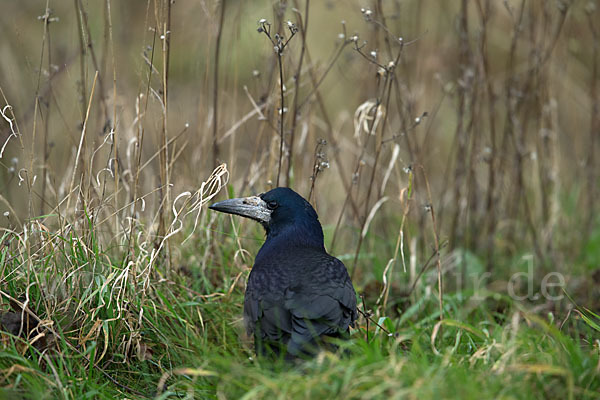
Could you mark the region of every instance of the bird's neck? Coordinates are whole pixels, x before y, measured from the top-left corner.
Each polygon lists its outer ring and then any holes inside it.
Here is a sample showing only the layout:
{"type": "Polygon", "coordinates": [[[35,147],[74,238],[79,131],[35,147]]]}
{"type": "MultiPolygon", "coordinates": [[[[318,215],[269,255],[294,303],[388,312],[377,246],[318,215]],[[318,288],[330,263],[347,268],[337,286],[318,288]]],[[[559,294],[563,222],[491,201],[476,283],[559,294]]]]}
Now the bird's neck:
{"type": "Polygon", "coordinates": [[[324,244],[324,238],[322,228],[318,221],[298,221],[293,224],[288,224],[282,227],[272,226],[267,232],[267,238],[258,255],[271,251],[293,247],[308,248],[312,248],[325,251],[324,244]]]}

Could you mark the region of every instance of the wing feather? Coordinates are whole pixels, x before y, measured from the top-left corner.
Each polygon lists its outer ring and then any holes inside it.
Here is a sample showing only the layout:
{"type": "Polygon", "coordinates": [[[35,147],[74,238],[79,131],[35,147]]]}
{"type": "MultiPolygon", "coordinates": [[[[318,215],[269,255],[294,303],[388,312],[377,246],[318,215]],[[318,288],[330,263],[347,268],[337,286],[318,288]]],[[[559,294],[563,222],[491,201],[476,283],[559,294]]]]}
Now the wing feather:
{"type": "MultiPolygon", "coordinates": [[[[284,260],[277,257],[270,258],[269,265],[254,265],[248,280],[244,305],[244,318],[248,335],[255,335],[255,341],[280,342],[288,347],[288,352],[295,355],[299,354],[303,348],[312,346],[322,335],[335,336],[348,331],[349,326],[353,326],[357,317],[355,292],[346,268],[342,262],[324,252],[310,251],[305,250],[298,254],[285,254],[284,260]]],[[[257,349],[262,347],[262,343],[256,343],[257,349]]]]}

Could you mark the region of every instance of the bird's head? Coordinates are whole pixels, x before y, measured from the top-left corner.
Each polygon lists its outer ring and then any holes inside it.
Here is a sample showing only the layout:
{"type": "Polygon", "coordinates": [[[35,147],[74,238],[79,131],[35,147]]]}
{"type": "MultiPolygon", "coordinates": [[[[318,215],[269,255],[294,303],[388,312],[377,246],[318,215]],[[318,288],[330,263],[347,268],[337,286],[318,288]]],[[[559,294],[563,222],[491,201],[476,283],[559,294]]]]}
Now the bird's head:
{"type": "Polygon", "coordinates": [[[323,246],[323,233],[317,214],[308,201],[289,188],[278,187],[260,195],[242,198],[229,199],[213,204],[209,208],[216,211],[243,216],[261,223],[267,234],[267,239],[274,238],[283,234],[294,237],[296,240],[314,242],[319,246],[323,246]]]}

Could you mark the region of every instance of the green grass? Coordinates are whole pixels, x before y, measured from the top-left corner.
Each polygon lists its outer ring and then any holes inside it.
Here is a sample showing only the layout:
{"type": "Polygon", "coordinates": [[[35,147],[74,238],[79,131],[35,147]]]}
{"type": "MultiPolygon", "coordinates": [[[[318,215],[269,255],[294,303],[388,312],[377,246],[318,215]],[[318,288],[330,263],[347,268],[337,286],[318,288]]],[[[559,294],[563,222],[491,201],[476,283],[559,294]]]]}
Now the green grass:
{"type": "MultiPolygon", "coordinates": [[[[572,313],[560,320],[549,311],[536,312],[533,304],[519,304],[504,294],[482,290],[475,299],[471,288],[445,293],[445,319],[440,324],[436,292],[427,288],[427,273],[412,298],[402,300],[392,291],[392,302],[403,305],[381,310],[368,303],[390,335],[370,322],[367,342],[366,322],[362,317],[351,338],[337,354],[325,353],[315,359],[294,366],[253,358],[250,341],[244,336],[241,321],[244,282],[248,275],[249,256],[245,262],[236,256],[237,242],[225,235],[203,267],[198,257],[205,249],[201,236],[181,248],[179,268],[168,270],[163,259],[145,276],[142,263],[125,265],[116,247],[104,252],[92,234],[86,238],[48,234],[30,260],[18,256],[21,243],[7,233],[1,253],[3,290],[23,302],[28,297],[28,308],[39,317],[46,328],[32,331],[27,340],[3,332],[0,347],[0,399],[107,398],[223,398],[230,399],[349,398],[363,399],[394,398],[434,399],[445,398],[476,399],[589,399],[600,398],[600,377],[599,336],[593,321],[594,313],[572,313]],[[119,385],[107,378],[108,373],[119,385]],[[33,338],[43,332],[44,338],[33,338]]],[[[253,234],[242,238],[252,254],[261,243],[253,234]]],[[[368,282],[357,282],[357,289],[362,292],[368,282]]],[[[478,269],[475,255],[468,258],[478,269]]],[[[215,233],[230,228],[219,225],[215,233]]]]}

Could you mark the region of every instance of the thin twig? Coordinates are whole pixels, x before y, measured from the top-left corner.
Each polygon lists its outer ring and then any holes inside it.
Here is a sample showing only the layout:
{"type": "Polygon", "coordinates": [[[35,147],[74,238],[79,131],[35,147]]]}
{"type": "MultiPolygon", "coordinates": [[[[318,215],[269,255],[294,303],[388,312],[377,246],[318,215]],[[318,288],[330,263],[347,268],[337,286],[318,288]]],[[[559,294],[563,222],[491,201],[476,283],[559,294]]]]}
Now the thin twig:
{"type": "Polygon", "coordinates": [[[368,331],[368,321],[372,322],[374,324],[378,327],[388,335],[392,335],[392,333],[373,319],[370,313],[357,309],[357,310],[360,314],[364,316],[367,322],[367,333],[368,331]]]}
{"type": "Polygon", "coordinates": [[[422,165],[420,165],[426,185],[428,200],[429,204],[427,206],[428,211],[431,215],[433,235],[434,236],[435,254],[437,258],[438,286],[438,290],[439,296],[438,298],[439,302],[440,320],[443,320],[443,293],[442,270],[441,263],[440,246],[436,223],[435,214],[432,198],[429,182],[424,168],[422,165]]]}
{"type": "MultiPolygon", "coordinates": [[[[291,168],[292,168],[294,147],[295,132],[297,127],[299,108],[298,100],[300,89],[300,79],[306,46],[306,39],[309,16],[309,6],[310,0],[305,0],[305,11],[304,13],[305,17],[303,22],[302,15],[297,11],[298,24],[297,25],[301,31],[302,40],[300,56],[294,77],[295,89],[293,103],[294,105],[292,115],[290,135],[289,150],[286,178],[286,183],[289,187],[290,182],[291,168]]],[[[297,1],[295,1],[297,7],[297,1]]]]}
{"type": "MultiPolygon", "coordinates": [[[[98,76],[98,71],[96,71],[94,78],[86,112],[80,137],[80,140],[75,160],[72,174],[71,181],[69,188],[69,193],[73,192],[74,183],[77,170],[85,137],[87,125],[88,120],[91,107],[91,104],[94,93],[97,80],[98,76]]],[[[70,208],[71,197],[69,197],[66,207],[67,213],[70,208]]]]}
{"type": "Polygon", "coordinates": [[[213,115],[212,119],[213,129],[213,141],[212,145],[213,155],[213,169],[219,165],[219,156],[218,131],[218,103],[219,81],[219,72],[220,68],[219,66],[221,46],[221,40],[226,4],[226,0],[221,0],[220,5],[219,20],[217,28],[216,40],[214,52],[213,90],[213,115]]]}

